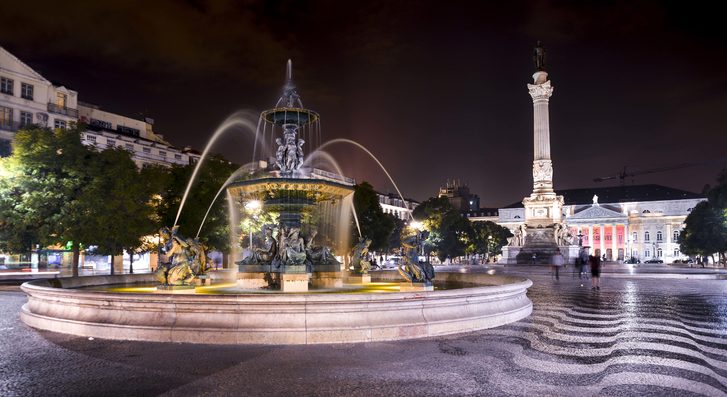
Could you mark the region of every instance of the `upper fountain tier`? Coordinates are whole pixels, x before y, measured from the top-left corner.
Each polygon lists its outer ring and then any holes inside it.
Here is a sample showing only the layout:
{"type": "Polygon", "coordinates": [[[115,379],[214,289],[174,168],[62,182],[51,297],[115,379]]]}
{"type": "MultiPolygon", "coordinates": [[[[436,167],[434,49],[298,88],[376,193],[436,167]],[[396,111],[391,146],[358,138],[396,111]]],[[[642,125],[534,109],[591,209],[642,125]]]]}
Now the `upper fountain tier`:
{"type": "Polygon", "coordinates": [[[282,95],[277,102],[274,108],[262,112],[263,119],[270,123],[278,125],[291,125],[302,126],[313,123],[319,119],[319,115],[314,111],[304,108],[292,79],[292,61],[288,59],[286,73],[286,81],[282,95]]]}

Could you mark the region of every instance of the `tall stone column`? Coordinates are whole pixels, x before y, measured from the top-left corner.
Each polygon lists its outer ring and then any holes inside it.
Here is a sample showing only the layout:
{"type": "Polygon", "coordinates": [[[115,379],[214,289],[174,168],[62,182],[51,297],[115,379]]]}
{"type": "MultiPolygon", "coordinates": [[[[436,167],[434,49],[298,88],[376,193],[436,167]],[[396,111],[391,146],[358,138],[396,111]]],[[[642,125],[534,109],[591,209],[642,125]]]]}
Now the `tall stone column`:
{"type": "Polygon", "coordinates": [[[618,254],[617,233],[617,224],[613,223],[615,224],[611,224],[611,243],[612,254],[610,259],[614,261],[618,259],[618,254]]]}
{"type": "Polygon", "coordinates": [[[594,234],[593,225],[589,225],[588,228],[588,236],[589,245],[591,248],[591,253],[592,255],[595,251],[595,243],[593,239],[594,238],[594,234]]]}
{"type": "Polygon", "coordinates": [[[550,153],[549,104],[549,99],[553,93],[553,88],[550,82],[547,78],[548,74],[544,71],[538,71],[533,76],[534,84],[528,84],[529,93],[533,101],[534,119],[534,150],[533,173],[533,193],[553,193],[553,169],[550,153]]]}
{"type": "Polygon", "coordinates": [[[553,166],[550,151],[549,100],[553,93],[553,87],[548,79],[548,73],[543,70],[539,70],[532,75],[534,84],[527,84],[528,90],[533,102],[533,151],[534,155],[532,172],[533,178],[533,189],[532,194],[524,199],[523,203],[526,209],[526,224],[530,227],[547,227],[561,222],[562,216],[563,197],[555,195],[553,188],[553,166]]]}
{"type": "Polygon", "coordinates": [[[600,227],[599,236],[599,242],[600,256],[603,257],[603,256],[606,252],[605,237],[605,225],[601,223],[600,227]]]}

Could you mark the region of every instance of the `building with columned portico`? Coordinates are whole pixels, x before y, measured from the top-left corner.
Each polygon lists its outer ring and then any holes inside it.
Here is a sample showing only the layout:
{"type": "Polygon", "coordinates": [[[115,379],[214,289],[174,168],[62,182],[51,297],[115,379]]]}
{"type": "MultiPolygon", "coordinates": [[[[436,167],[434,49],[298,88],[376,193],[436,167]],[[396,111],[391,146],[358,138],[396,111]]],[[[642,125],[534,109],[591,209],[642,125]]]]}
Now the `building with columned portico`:
{"type": "MultiPolygon", "coordinates": [[[[606,255],[607,260],[622,260],[631,257],[641,260],[660,259],[667,263],[686,258],[679,250],[679,239],[686,217],[699,202],[707,200],[703,195],[659,185],[645,185],[623,186],[559,190],[555,193],[564,197],[562,217],[575,241],[579,235],[582,245],[591,247],[591,252],[600,256],[606,255]]],[[[497,223],[514,230],[524,222],[525,210],[521,201],[500,209],[497,223]]],[[[476,217],[469,217],[473,221],[481,220],[476,217]]]]}

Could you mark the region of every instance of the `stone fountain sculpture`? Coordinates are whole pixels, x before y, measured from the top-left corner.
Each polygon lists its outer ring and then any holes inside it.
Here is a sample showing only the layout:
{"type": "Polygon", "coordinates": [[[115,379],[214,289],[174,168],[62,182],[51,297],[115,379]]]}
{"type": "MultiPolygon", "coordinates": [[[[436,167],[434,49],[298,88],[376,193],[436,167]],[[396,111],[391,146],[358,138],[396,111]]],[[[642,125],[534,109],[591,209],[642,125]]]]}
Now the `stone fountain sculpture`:
{"type": "Polygon", "coordinates": [[[165,242],[163,248],[169,260],[167,263],[161,263],[155,274],[156,279],[160,283],[162,287],[179,286],[189,286],[193,279],[204,274],[210,269],[209,260],[206,254],[206,247],[196,239],[191,239],[185,238],[177,234],[178,226],[174,226],[171,230],[167,227],[163,227],[159,232],[161,237],[165,242]]]}
{"type": "Polygon", "coordinates": [[[351,254],[351,266],[353,266],[353,273],[360,274],[368,274],[371,268],[371,264],[370,261],[366,260],[368,255],[368,248],[372,241],[369,239],[360,238],[358,243],[353,247],[351,254]]]}
{"type": "Polygon", "coordinates": [[[433,291],[433,282],[435,275],[433,266],[428,262],[419,262],[418,245],[416,242],[416,237],[412,237],[401,242],[405,252],[403,259],[403,264],[399,265],[397,269],[401,275],[406,279],[408,283],[401,283],[401,291],[433,291]]]}

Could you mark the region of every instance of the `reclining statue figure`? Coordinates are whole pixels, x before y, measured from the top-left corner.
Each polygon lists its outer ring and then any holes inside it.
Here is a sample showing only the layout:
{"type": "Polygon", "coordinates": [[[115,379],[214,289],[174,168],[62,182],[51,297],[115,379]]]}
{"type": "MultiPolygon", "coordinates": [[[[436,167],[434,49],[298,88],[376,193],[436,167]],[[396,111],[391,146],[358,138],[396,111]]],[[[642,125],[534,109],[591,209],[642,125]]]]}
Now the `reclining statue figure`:
{"type": "Polygon", "coordinates": [[[372,241],[369,239],[360,238],[358,243],[353,247],[351,254],[351,264],[353,267],[353,272],[359,274],[367,274],[371,268],[370,262],[366,260],[368,253],[368,248],[372,241]]]}
{"type": "Polygon", "coordinates": [[[170,261],[165,263],[161,263],[155,274],[157,281],[164,285],[188,285],[196,276],[206,273],[210,268],[209,262],[204,245],[196,239],[186,239],[176,234],[179,226],[174,226],[171,230],[164,226],[159,232],[161,237],[165,242],[163,248],[170,261]]]}
{"type": "Polygon", "coordinates": [[[408,281],[414,283],[423,283],[427,285],[432,285],[435,276],[433,266],[427,262],[420,262],[416,242],[411,240],[417,238],[415,237],[402,241],[402,245],[405,251],[405,254],[402,259],[404,263],[398,266],[397,271],[408,281]]]}

